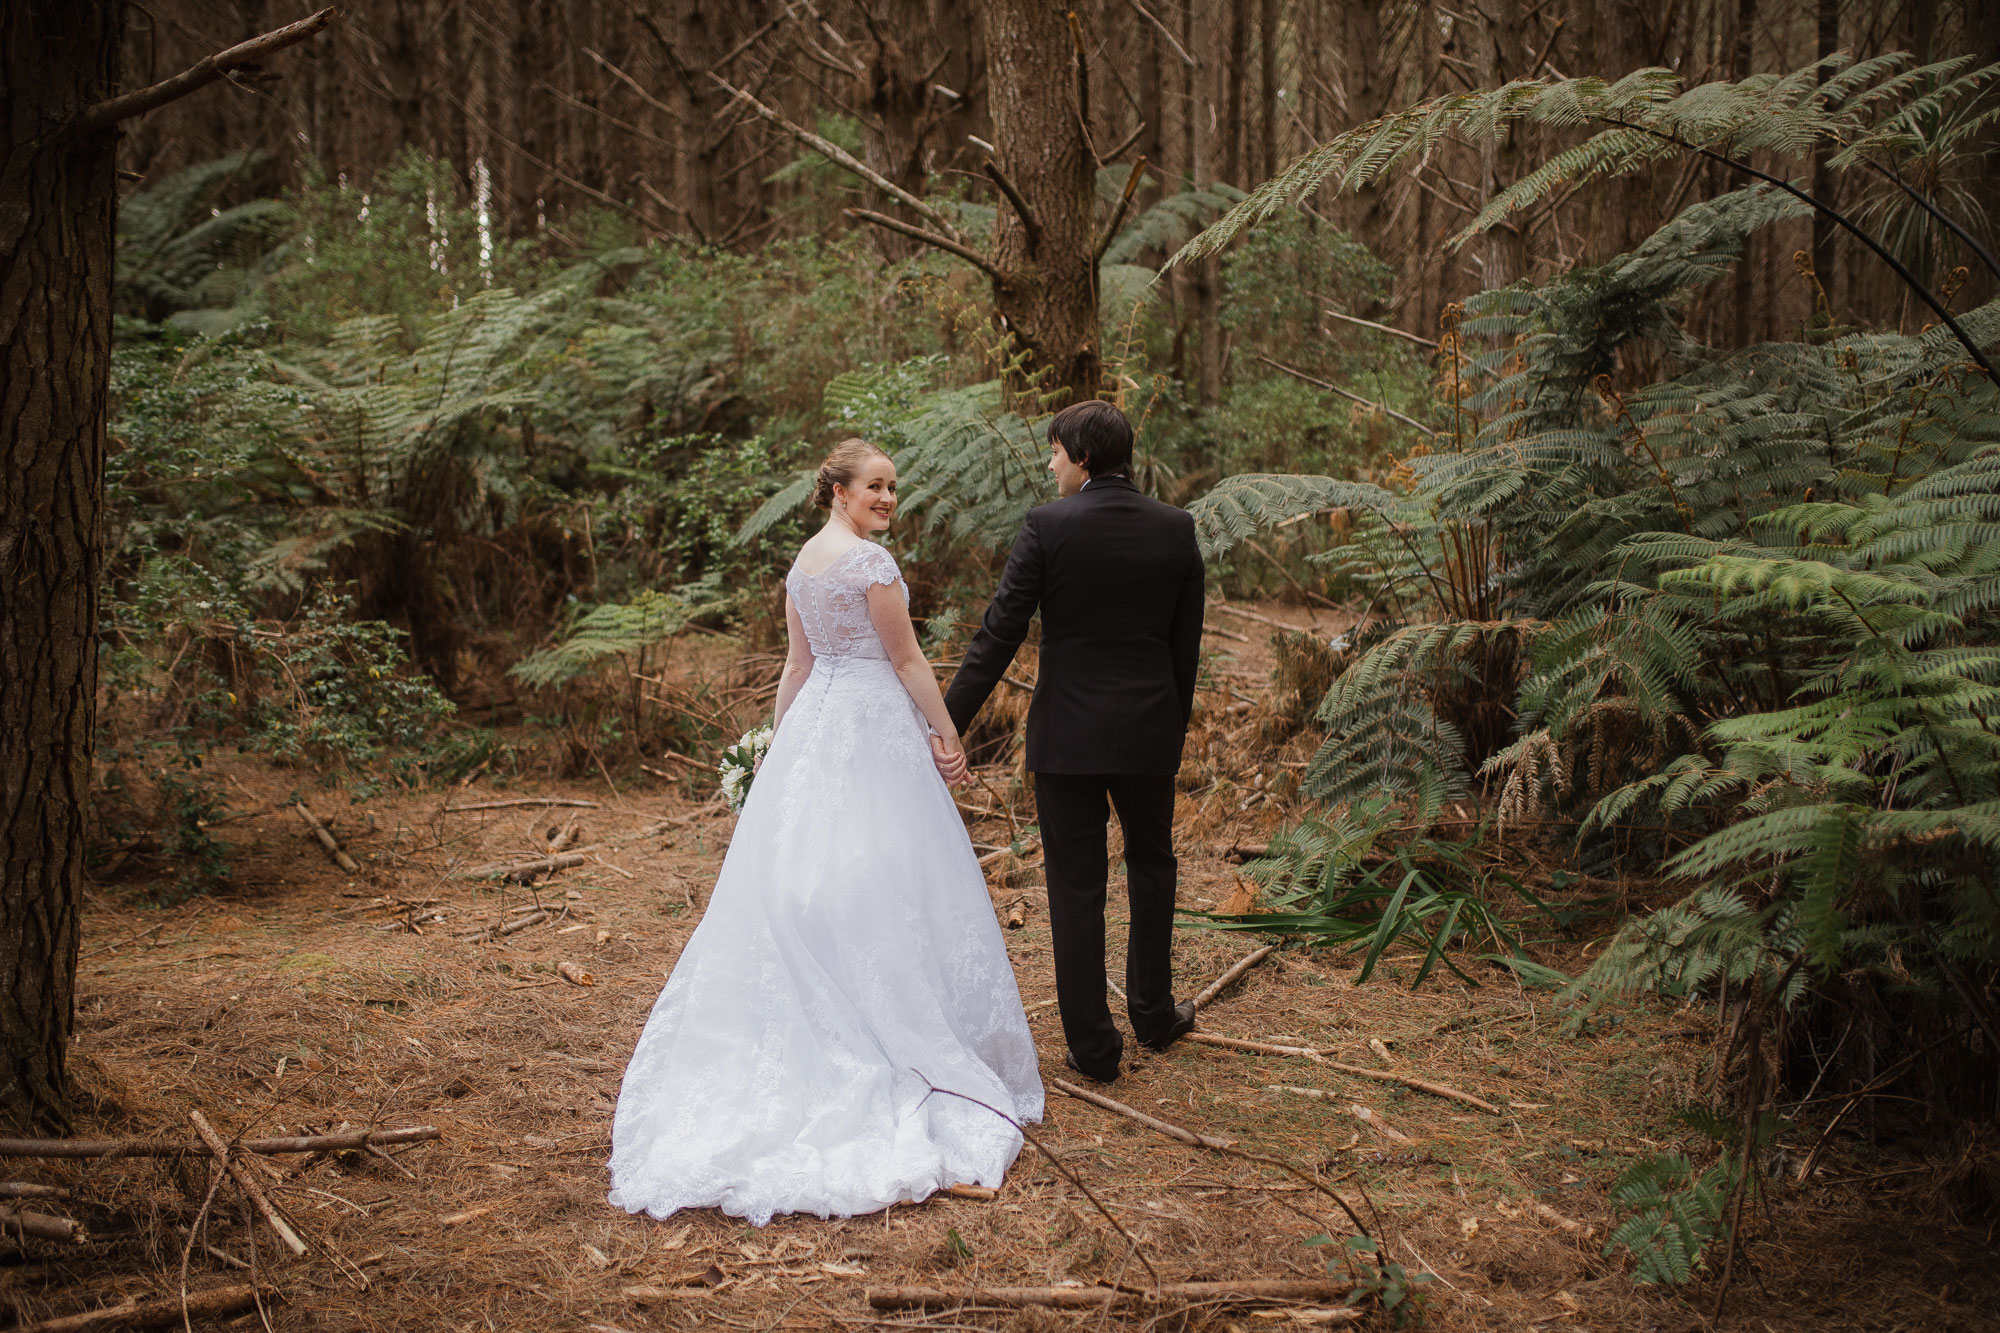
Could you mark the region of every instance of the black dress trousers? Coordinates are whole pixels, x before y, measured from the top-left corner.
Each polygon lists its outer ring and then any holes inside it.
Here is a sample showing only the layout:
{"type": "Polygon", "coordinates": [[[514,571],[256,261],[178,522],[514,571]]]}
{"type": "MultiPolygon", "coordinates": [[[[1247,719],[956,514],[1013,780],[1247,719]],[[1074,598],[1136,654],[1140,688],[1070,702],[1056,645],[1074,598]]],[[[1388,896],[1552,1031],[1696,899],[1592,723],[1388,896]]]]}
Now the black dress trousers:
{"type": "Polygon", "coordinates": [[[1085,775],[1042,773],[1035,775],[1037,810],[1042,836],[1059,1009],[1069,1049],[1084,1073],[1107,1080],[1116,1076],[1122,1055],[1122,1038],[1114,1024],[1106,998],[1107,800],[1116,810],[1124,836],[1130,922],[1125,985],[1129,1021],[1137,1039],[1147,1043],[1164,1034],[1173,1022],[1171,948],[1175,914],[1177,863],[1172,844],[1174,777],[1151,775],[1085,775]]]}

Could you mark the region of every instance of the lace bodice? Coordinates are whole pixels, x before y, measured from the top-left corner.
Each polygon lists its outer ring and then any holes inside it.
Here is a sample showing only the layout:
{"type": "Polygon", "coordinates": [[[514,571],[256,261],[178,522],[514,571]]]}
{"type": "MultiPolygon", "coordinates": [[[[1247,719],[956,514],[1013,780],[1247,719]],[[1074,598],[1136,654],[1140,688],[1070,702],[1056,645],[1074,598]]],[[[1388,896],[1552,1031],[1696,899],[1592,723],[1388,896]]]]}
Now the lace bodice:
{"type": "Polygon", "coordinates": [[[858,657],[886,660],[887,653],[869,615],[866,591],[875,584],[895,584],[901,588],[906,604],[910,593],[894,557],[880,545],[864,540],[841,554],[819,574],[806,574],[795,560],[785,582],[815,657],[858,657]]]}

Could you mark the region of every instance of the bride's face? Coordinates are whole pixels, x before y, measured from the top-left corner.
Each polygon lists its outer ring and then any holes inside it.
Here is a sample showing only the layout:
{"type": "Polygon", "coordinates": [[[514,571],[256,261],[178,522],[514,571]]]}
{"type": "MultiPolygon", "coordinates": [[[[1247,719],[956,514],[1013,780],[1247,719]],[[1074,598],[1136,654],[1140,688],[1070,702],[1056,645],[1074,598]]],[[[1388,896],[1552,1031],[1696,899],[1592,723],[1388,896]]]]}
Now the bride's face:
{"type": "Polygon", "coordinates": [[[869,461],[856,476],[851,486],[835,485],[834,503],[855,531],[864,534],[888,530],[897,505],[897,480],[895,466],[889,459],[877,457],[869,461]]]}

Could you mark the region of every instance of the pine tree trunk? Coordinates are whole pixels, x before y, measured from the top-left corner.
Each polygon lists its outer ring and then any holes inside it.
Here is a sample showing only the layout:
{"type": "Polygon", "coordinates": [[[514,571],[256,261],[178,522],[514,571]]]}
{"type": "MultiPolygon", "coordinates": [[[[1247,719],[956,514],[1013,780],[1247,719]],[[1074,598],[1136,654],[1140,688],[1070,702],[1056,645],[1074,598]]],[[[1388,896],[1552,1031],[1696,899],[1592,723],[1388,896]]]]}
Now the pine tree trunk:
{"type": "MultiPolygon", "coordinates": [[[[1480,42],[1482,86],[1492,89],[1522,75],[1528,57],[1521,49],[1522,14],[1518,0],[1494,0],[1491,11],[1479,10],[1488,22],[1480,42]]],[[[1525,276],[1528,268],[1525,239],[1518,224],[1510,219],[1493,227],[1484,238],[1482,288],[1491,289],[1505,287],[1525,276]]],[[[1524,131],[1519,124],[1503,133],[1486,139],[1482,155],[1483,175],[1481,197],[1489,199],[1521,177],[1523,156],[1519,138],[1524,131]]]]}
{"type": "MultiPolygon", "coordinates": [[[[1094,165],[1086,144],[1075,96],[1073,43],[1062,11],[1042,0],[983,0],[989,107],[998,161],[1023,196],[1040,229],[1035,237],[1007,201],[999,201],[993,258],[1008,278],[994,287],[996,313],[1029,359],[1029,370],[1043,392],[1066,391],[1056,405],[1098,397],[1101,375],[1094,266],[1094,165]]],[[[1036,390],[1024,380],[1009,387],[1018,402],[1036,390]]]]}
{"type": "MultiPolygon", "coordinates": [[[[1827,214],[1817,211],[1813,214],[1811,237],[1811,259],[1819,282],[1831,304],[1835,290],[1835,225],[1827,214]]],[[[1839,0],[1816,0],[1816,58],[1824,60],[1839,50],[1839,0]]],[[[1827,165],[1830,155],[1823,144],[1813,158],[1811,193],[1828,206],[1837,206],[1837,178],[1827,165]]],[[[1824,82],[1830,72],[1822,68],[1819,81],[1824,82]]],[[[1837,314],[1829,309],[1829,318],[1837,318],[1837,314]]]]}
{"type": "Polygon", "coordinates": [[[66,1051],[71,1033],[87,797],[95,718],[97,584],[100,568],[114,226],[114,132],[78,136],[67,128],[79,111],[116,91],[122,6],[69,0],[12,0],[0,10],[0,154],[0,316],[0,561],[6,592],[0,599],[0,1123],[10,1132],[51,1130],[65,1122],[66,1051]]]}
{"type": "MultiPolygon", "coordinates": [[[[863,12],[869,17],[868,40],[853,43],[848,53],[863,65],[856,77],[857,102],[866,111],[863,160],[884,177],[919,196],[923,195],[930,141],[939,119],[932,109],[933,95],[924,75],[935,63],[939,43],[925,39],[940,26],[929,21],[925,0],[889,0],[863,12]]],[[[881,252],[893,258],[911,254],[918,244],[895,233],[877,229],[872,235],[881,252]]],[[[873,192],[872,207],[894,211],[895,203],[880,192],[873,192]]]]}
{"type": "MultiPolygon", "coordinates": [[[[1753,259],[1760,245],[1768,246],[1768,239],[1752,235],[1746,239],[1743,252],[1732,276],[1732,323],[1731,344],[1737,347],[1747,347],[1753,339],[1752,317],[1755,306],[1755,270],[1753,259]]],[[[1739,81],[1754,72],[1755,35],[1757,11],[1757,0],[1738,0],[1732,35],[1731,74],[1739,81]]]]}
{"type": "Polygon", "coordinates": [[[1259,59],[1259,164],[1257,174],[1260,180],[1275,175],[1280,167],[1279,148],[1281,137],[1279,126],[1279,103],[1280,79],[1278,69],[1279,21],[1277,0],[1261,0],[1258,25],[1259,59]]]}

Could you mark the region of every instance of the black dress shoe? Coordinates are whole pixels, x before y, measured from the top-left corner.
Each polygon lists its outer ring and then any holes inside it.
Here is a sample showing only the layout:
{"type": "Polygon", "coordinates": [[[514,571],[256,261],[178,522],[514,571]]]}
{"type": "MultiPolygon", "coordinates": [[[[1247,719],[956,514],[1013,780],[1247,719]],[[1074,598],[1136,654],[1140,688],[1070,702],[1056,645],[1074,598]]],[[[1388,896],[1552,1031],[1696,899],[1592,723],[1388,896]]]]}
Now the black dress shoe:
{"type": "Polygon", "coordinates": [[[1084,1069],[1077,1061],[1073,1053],[1065,1051],[1065,1064],[1072,1071],[1101,1084],[1110,1084],[1115,1082],[1119,1076],[1118,1067],[1114,1064],[1110,1072],[1106,1074],[1084,1069]]]}
{"type": "Polygon", "coordinates": [[[1165,1032],[1154,1038],[1144,1040],[1143,1044],[1155,1051],[1164,1051],[1181,1038],[1193,1030],[1197,1013],[1192,1000],[1181,1002],[1174,1007],[1174,1017],[1165,1032]]]}

